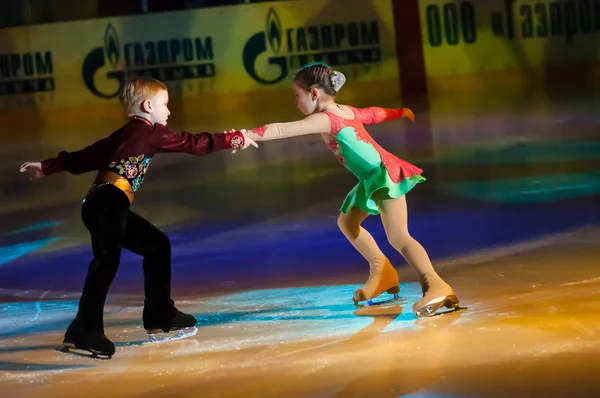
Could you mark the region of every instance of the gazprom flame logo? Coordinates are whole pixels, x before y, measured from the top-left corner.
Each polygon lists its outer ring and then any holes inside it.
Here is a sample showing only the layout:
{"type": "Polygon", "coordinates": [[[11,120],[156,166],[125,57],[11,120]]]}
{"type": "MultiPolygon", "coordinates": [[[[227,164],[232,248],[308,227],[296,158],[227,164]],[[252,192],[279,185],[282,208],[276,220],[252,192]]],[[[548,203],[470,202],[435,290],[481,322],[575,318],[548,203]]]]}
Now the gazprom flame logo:
{"type": "Polygon", "coordinates": [[[98,47],[93,49],[86,57],[83,62],[82,69],[82,78],[87,88],[95,95],[101,98],[109,99],[115,97],[119,94],[123,87],[125,74],[123,70],[119,70],[120,55],[121,49],[118,35],[113,25],[109,23],[105,29],[104,38],[104,47],[98,47]],[[100,89],[96,86],[96,76],[99,71],[107,65],[107,60],[109,65],[114,70],[106,72],[104,79],[107,83],[106,86],[116,86],[116,89],[107,92],[100,89]]]}
{"type": "Polygon", "coordinates": [[[271,8],[268,13],[267,18],[267,23],[265,32],[267,33],[268,41],[271,48],[274,53],[278,53],[280,49],[282,41],[282,29],[280,21],[278,16],[273,8],[271,8]]]}
{"type": "Polygon", "coordinates": [[[119,39],[117,33],[112,24],[109,23],[105,31],[104,43],[104,47],[105,55],[113,68],[118,64],[120,57],[120,48],[119,39]]]}
{"type": "Polygon", "coordinates": [[[310,63],[320,61],[336,67],[364,68],[366,74],[372,65],[382,63],[382,50],[380,42],[379,19],[368,14],[362,20],[345,20],[332,23],[320,22],[318,15],[303,23],[292,14],[288,14],[290,26],[283,27],[275,8],[271,7],[267,12],[264,30],[252,35],[246,43],[243,50],[243,65],[249,75],[257,82],[270,85],[277,84],[289,76],[289,71],[310,63]]]}
{"type": "Polygon", "coordinates": [[[260,55],[268,51],[268,46],[272,53],[279,54],[283,40],[282,34],[283,30],[280,20],[274,8],[270,8],[267,15],[265,31],[256,33],[249,39],[244,47],[243,54],[243,65],[249,75],[258,82],[264,84],[275,84],[285,79],[288,75],[287,56],[268,57],[268,64],[275,66],[278,71],[273,78],[264,77],[259,74],[256,68],[256,62],[260,55]]]}

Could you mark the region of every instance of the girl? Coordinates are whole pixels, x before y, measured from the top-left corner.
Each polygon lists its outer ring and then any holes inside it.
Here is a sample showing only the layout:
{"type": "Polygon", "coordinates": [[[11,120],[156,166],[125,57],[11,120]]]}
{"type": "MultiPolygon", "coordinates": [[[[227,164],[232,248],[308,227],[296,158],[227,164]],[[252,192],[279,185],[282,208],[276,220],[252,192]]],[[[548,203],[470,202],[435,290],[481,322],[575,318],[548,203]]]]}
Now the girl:
{"type": "Polygon", "coordinates": [[[452,289],[435,271],[425,250],[407,231],[407,207],[405,194],[417,184],[425,180],[421,175],[421,169],[392,155],[375,142],[365,129],[363,124],[373,124],[404,117],[414,121],[414,113],[409,109],[388,109],[373,107],[360,109],[335,103],[335,96],[347,79],[341,72],[333,70],[326,64],[320,62],[303,66],[294,77],[292,86],[298,109],[306,116],[303,120],[286,123],[274,123],[247,131],[248,136],[255,141],[263,141],[293,137],[306,134],[320,134],[341,163],[358,178],[359,182],[349,193],[342,205],[338,221],[339,228],[351,243],[369,263],[370,275],[364,286],[354,292],[353,299],[355,304],[378,296],[384,292],[396,295],[399,291],[399,282],[396,270],[382,252],[369,232],[360,225],[368,215],[380,215],[389,241],[394,248],[398,250],[418,276],[423,292],[423,298],[413,305],[413,312],[418,316],[433,316],[443,306],[452,309],[458,308],[459,301],[452,289]]]}

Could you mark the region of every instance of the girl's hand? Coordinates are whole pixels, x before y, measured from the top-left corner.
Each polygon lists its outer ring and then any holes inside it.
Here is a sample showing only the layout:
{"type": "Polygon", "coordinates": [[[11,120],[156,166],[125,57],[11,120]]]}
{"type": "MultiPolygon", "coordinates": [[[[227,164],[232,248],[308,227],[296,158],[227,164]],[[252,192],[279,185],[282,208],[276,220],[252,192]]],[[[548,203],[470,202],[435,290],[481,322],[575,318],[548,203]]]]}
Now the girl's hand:
{"type": "Polygon", "coordinates": [[[414,122],[415,118],[415,116],[413,112],[408,108],[403,108],[402,111],[403,111],[402,118],[407,118],[412,122],[414,122]]]}

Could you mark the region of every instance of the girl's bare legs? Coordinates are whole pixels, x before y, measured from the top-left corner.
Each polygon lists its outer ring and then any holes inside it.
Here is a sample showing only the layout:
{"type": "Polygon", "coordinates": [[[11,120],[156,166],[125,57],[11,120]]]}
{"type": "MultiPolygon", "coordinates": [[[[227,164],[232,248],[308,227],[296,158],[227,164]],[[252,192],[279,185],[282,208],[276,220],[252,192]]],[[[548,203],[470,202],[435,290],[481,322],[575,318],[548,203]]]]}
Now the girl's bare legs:
{"type": "Polygon", "coordinates": [[[355,207],[349,211],[347,215],[340,213],[338,220],[338,225],[340,229],[350,242],[361,254],[369,263],[370,271],[369,278],[363,287],[355,291],[353,298],[355,304],[378,296],[384,292],[395,294],[399,292],[399,284],[397,272],[382,252],[369,232],[360,225],[369,214],[355,207]]]}
{"type": "Polygon", "coordinates": [[[413,305],[413,312],[418,316],[432,316],[442,305],[452,309],[458,305],[458,300],[452,289],[436,272],[424,248],[408,232],[406,197],[403,196],[395,199],[381,200],[379,204],[382,220],[389,242],[406,260],[411,268],[417,273],[423,292],[423,297],[413,305]]]}

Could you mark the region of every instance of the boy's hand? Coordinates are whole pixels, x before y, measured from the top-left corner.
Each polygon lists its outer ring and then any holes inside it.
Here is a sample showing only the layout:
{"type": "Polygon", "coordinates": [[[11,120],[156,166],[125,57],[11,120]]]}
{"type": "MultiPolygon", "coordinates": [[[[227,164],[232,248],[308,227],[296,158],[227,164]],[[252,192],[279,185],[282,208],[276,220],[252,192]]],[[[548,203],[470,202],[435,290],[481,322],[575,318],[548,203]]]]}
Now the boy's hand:
{"type": "Polygon", "coordinates": [[[236,153],[238,149],[243,150],[247,148],[251,145],[255,147],[256,148],[258,148],[258,144],[247,135],[247,130],[243,129],[241,130],[237,130],[233,129],[229,131],[230,133],[237,132],[241,133],[243,135],[244,139],[244,145],[240,148],[234,149],[232,150],[232,154],[236,153]]]}
{"type": "Polygon", "coordinates": [[[33,181],[38,179],[44,176],[42,169],[42,167],[41,162],[26,162],[20,166],[20,172],[22,173],[29,172],[30,176],[29,180],[33,181]]]}
{"type": "Polygon", "coordinates": [[[414,122],[415,118],[413,111],[408,108],[403,108],[402,111],[403,111],[402,116],[402,118],[407,118],[412,122],[414,122]]]}

